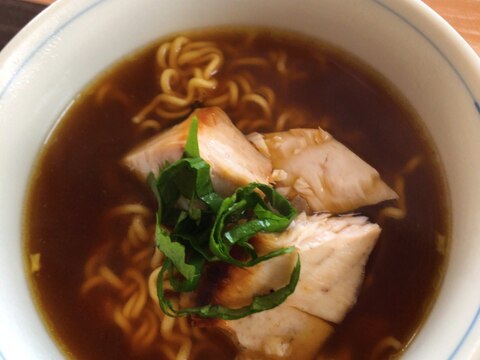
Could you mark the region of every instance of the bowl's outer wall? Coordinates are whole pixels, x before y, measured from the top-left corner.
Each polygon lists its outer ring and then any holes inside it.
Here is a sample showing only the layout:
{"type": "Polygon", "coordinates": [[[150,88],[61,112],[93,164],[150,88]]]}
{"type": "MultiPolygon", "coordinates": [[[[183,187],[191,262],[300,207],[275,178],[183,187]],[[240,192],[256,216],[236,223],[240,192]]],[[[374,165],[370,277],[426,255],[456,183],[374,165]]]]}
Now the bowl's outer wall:
{"type": "Polygon", "coordinates": [[[202,0],[163,1],[153,0],[61,0],[50,7],[20,33],[0,54],[0,211],[0,348],[6,359],[58,359],[63,358],[38,316],[26,281],[22,253],[22,230],[21,215],[28,181],[37,154],[57,120],[84,86],[115,61],[161,36],[181,30],[218,25],[259,25],[279,27],[307,34],[331,43],[352,53],[376,69],[395,85],[417,111],[436,144],[446,171],[452,204],[453,241],[448,270],[441,292],[428,320],[403,359],[473,359],[480,345],[479,305],[480,259],[480,169],[477,159],[480,149],[480,68],[477,56],[451,28],[419,1],[373,0],[301,0],[293,2],[286,0],[202,0]]]}

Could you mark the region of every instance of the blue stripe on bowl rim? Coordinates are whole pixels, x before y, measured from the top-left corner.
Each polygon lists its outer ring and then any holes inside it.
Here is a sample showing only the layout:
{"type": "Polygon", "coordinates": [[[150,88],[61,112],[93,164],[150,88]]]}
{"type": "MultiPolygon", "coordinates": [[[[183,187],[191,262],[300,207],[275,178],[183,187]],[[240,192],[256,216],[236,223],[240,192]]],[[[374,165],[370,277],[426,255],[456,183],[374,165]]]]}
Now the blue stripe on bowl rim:
{"type": "Polygon", "coordinates": [[[448,358],[448,360],[453,360],[456,356],[466,340],[473,329],[476,323],[480,318],[480,306],[479,306],[475,315],[464,334],[457,345],[448,358]]]}
{"type": "Polygon", "coordinates": [[[480,116],[480,101],[476,99],[475,95],[460,72],[455,66],[445,53],[441,50],[437,44],[431,39],[420,29],[410,21],[380,0],[371,0],[375,3],[394,15],[413,29],[426,40],[447,63],[461,81],[467,91],[473,100],[473,104],[480,116]]]}
{"type": "MultiPolygon", "coordinates": [[[[92,10],[102,3],[109,0],[97,0],[65,21],[53,31],[32,50],[18,66],[11,77],[6,83],[3,89],[0,90],[0,101],[15,79],[24,68],[40,50],[46,46],[51,39],[73,23],[78,19],[92,10]]],[[[371,0],[375,3],[382,7],[387,11],[393,14],[423,37],[449,65],[463,84],[465,88],[471,97],[475,108],[480,116],[480,101],[477,100],[473,92],[457,68],[453,64],[443,51],[424,33],[416,26],[402,15],[379,0],[371,0]]],[[[469,325],[447,359],[452,360],[455,358],[473,329],[480,318],[480,305],[479,305],[469,325]]],[[[6,359],[0,349],[0,360],[6,360],[6,359]]]]}

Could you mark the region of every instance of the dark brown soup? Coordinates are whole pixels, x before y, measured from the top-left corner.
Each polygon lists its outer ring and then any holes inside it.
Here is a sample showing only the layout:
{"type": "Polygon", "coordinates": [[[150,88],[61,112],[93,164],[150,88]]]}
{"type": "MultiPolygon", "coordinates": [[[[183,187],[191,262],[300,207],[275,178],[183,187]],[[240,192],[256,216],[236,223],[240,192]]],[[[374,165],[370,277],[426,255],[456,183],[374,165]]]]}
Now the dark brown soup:
{"type": "Polygon", "coordinates": [[[365,66],[345,54],[309,40],[277,32],[253,30],[211,31],[187,33],[188,40],[180,37],[166,39],[121,61],[82,92],[68,110],[42,150],[32,177],[25,217],[26,255],[41,260],[31,277],[37,303],[53,335],[71,357],[85,359],[169,359],[182,354],[191,358],[234,358],[235,350],[222,335],[193,328],[188,319],[175,319],[164,317],[147,293],[153,253],[152,224],[155,205],[149,190],[120,165],[120,160],[134,145],[184,118],[195,106],[220,105],[244,132],[281,130],[293,127],[322,127],[377,169],[387,183],[400,194],[400,199],[358,210],[383,228],[382,234],[367,264],[366,275],[357,303],[321,351],[325,359],[381,359],[403,351],[419,328],[433,301],[445,266],[448,231],[447,198],[440,167],[430,144],[413,113],[389,85],[365,66]],[[182,101],[175,105],[169,99],[155,98],[163,89],[182,101]],[[204,79],[196,83],[188,83],[193,76],[204,79]],[[196,53],[190,59],[185,52],[196,53]],[[164,72],[170,66],[177,70],[164,72]]]}

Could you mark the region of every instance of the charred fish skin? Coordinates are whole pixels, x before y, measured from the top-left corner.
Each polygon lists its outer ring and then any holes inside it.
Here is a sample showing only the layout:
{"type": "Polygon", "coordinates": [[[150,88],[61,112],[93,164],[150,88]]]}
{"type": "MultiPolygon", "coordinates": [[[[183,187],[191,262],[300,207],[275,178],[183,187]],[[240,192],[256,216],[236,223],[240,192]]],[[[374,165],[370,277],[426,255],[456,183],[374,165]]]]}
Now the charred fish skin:
{"type": "Polygon", "coordinates": [[[230,195],[237,188],[253,182],[268,184],[274,181],[277,190],[312,214],[302,213],[296,217],[287,229],[281,233],[259,233],[251,242],[260,256],[285,247],[294,247],[296,251],[269,260],[252,267],[228,267],[224,278],[212,293],[213,302],[232,308],[242,307],[251,303],[254,296],[266,294],[287,285],[298,256],[302,264],[300,278],[294,293],[283,303],[273,309],[253,314],[237,320],[203,320],[198,322],[199,326],[214,326],[227,333],[239,349],[239,359],[285,358],[296,359],[312,359],[333,331],[333,325],[341,322],[357,300],[358,290],[363,280],[365,265],[381,231],[378,225],[369,223],[366,217],[352,215],[334,216],[329,213],[315,213],[321,211],[341,213],[396,197],[395,193],[382,181],[378,172],[322,129],[296,129],[279,133],[249,136],[250,141],[236,128],[225,113],[220,108],[205,108],[197,110],[186,120],[140,145],[125,156],[122,163],[143,180],[152,171],[157,175],[164,163],[173,163],[183,156],[190,126],[193,118],[198,120],[198,142],[201,158],[210,165],[210,174],[215,191],[223,196],[230,195]]]}
{"type": "MultiPolygon", "coordinates": [[[[333,331],[332,324],[341,322],[356,302],[359,288],[363,281],[365,264],[381,232],[379,225],[370,223],[366,217],[349,215],[337,216],[326,214],[307,215],[303,212],[292,223],[287,230],[279,234],[261,234],[256,237],[253,243],[259,254],[266,253],[280,247],[294,246],[302,261],[302,268],[299,282],[295,291],[284,303],[273,309],[237,320],[217,322],[217,327],[226,332],[239,347],[241,358],[272,358],[312,359],[333,331]]],[[[214,294],[215,302],[230,306],[242,306],[250,301],[253,296],[266,293],[287,283],[289,273],[294,265],[295,254],[288,254],[249,268],[240,268],[230,267],[227,276],[214,294]]]]}

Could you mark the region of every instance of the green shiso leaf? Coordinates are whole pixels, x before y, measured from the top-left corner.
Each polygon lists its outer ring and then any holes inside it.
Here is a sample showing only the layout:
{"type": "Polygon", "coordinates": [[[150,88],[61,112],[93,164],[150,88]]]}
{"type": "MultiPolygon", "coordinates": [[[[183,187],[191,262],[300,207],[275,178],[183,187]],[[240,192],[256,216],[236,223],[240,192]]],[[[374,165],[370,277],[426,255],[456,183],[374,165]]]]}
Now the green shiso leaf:
{"type": "Polygon", "coordinates": [[[158,294],[162,310],[168,315],[173,316],[195,315],[210,318],[237,319],[261,311],[267,310],[279,305],[294,291],[300,274],[300,261],[299,257],[288,285],[269,294],[255,297],[250,305],[236,309],[211,304],[199,307],[183,309],[174,309],[171,303],[164,295],[163,282],[166,276],[175,292],[187,292],[196,290],[206,266],[209,262],[223,262],[240,267],[249,267],[272,258],[293,252],[293,247],[281,248],[266,254],[259,256],[250,241],[257,233],[278,232],[285,230],[296,215],[296,211],[285,198],[268,185],[257,183],[252,183],[237,189],[231,197],[223,198],[215,192],[210,175],[210,167],[200,156],[197,133],[198,129],[198,119],[194,116],[190,126],[183,158],[171,164],[165,164],[157,178],[151,173],[147,178],[147,182],[153,192],[158,204],[155,236],[156,246],[166,257],[158,278],[158,294]],[[242,252],[234,257],[231,252],[235,248],[242,252]]]}
{"type": "Polygon", "coordinates": [[[255,183],[251,183],[244,187],[239,188],[231,197],[224,199],[217,213],[216,218],[210,238],[209,247],[212,253],[220,260],[236,266],[244,267],[253,266],[270,258],[291,252],[294,248],[283,248],[259,257],[252,255],[250,260],[242,261],[235,258],[231,255],[231,250],[234,245],[242,245],[259,232],[280,232],[286,229],[297,213],[285,198],[268,185],[255,183]],[[231,218],[235,219],[237,224],[230,222],[231,218]],[[253,210],[254,216],[249,213],[253,210]],[[259,191],[265,196],[260,196],[259,191]],[[228,231],[223,230],[230,227],[228,231]]]}
{"type": "Polygon", "coordinates": [[[196,116],[194,116],[191,122],[187,139],[184,151],[184,157],[187,158],[200,158],[200,155],[198,141],[198,120],[196,116]]]}
{"type": "Polygon", "coordinates": [[[186,251],[185,246],[178,242],[172,241],[170,236],[166,230],[159,223],[157,218],[157,222],[155,234],[156,245],[159,250],[172,262],[179,273],[184,276],[187,281],[194,281],[194,277],[198,276],[198,269],[193,265],[188,264],[186,261],[186,251]]]}

